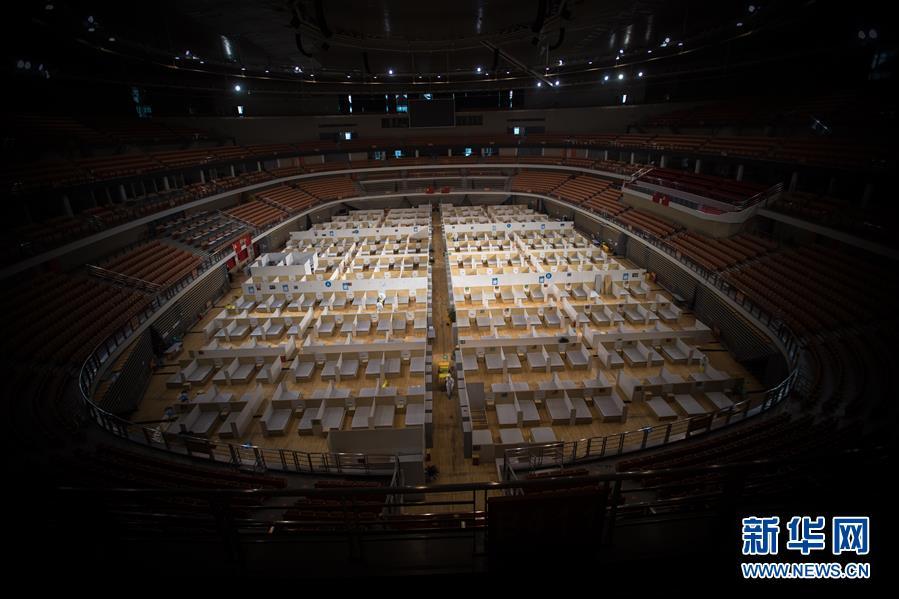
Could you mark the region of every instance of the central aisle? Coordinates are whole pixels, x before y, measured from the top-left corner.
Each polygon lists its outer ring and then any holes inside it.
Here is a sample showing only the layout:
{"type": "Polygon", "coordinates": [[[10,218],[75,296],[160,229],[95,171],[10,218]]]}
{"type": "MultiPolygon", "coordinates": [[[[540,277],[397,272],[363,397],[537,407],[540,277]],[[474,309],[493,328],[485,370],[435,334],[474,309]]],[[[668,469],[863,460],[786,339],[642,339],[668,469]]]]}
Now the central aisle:
{"type": "Polygon", "coordinates": [[[449,314],[450,307],[445,258],[446,246],[439,212],[432,212],[432,237],[431,244],[434,260],[432,267],[432,311],[436,338],[433,344],[433,377],[434,385],[433,398],[433,445],[430,462],[439,468],[439,476],[435,482],[446,484],[450,483],[490,481],[497,479],[495,465],[491,463],[473,466],[470,459],[463,458],[463,441],[456,400],[448,398],[444,388],[438,381],[439,362],[445,360],[453,362],[452,332],[449,314]]]}

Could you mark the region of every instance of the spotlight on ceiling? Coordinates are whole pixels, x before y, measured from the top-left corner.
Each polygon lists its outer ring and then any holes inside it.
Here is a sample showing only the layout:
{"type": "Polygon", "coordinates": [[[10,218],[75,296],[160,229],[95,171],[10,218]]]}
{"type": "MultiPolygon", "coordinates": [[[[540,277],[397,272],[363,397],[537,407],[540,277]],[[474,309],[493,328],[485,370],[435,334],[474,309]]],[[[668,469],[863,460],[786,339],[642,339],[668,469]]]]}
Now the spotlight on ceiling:
{"type": "Polygon", "coordinates": [[[239,84],[235,84],[233,87],[234,91],[238,93],[242,91],[242,86],[239,84]]]}
{"type": "Polygon", "coordinates": [[[394,71],[391,67],[389,70],[388,68],[388,75],[392,76],[394,75],[394,71]]]}
{"type": "Polygon", "coordinates": [[[558,87],[560,85],[560,81],[558,80],[557,79],[554,83],[554,86],[558,87]]]}
{"type": "Polygon", "coordinates": [[[639,71],[637,75],[638,78],[642,78],[644,74],[643,71],[639,71]]]}
{"type": "Polygon", "coordinates": [[[624,75],[623,73],[619,73],[617,78],[618,78],[619,81],[624,79],[624,75]]]}
{"type": "Polygon", "coordinates": [[[479,73],[483,72],[482,71],[482,67],[481,66],[477,66],[476,68],[476,72],[479,73]]]}
{"type": "Polygon", "coordinates": [[[603,76],[603,81],[606,82],[610,79],[609,75],[607,74],[603,76]]]}
{"type": "Polygon", "coordinates": [[[538,88],[541,88],[543,84],[542,81],[538,81],[536,85],[537,85],[538,88]]]}

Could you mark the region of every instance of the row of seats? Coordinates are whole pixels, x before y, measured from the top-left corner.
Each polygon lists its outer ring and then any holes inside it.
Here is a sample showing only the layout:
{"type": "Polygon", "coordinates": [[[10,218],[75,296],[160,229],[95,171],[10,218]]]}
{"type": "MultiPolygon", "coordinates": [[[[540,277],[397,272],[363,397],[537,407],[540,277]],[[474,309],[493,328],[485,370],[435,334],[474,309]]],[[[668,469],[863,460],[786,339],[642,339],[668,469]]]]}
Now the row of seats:
{"type": "Polygon", "coordinates": [[[650,183],[729,203],[736,205],[741,205],[758,194],[766,190],[766,187],[725,178],[665,168],[654,168],[638,176],[636,181],[650,183]]]}
{"type": "Polygon", "coordinates": [[[164,288],[171,286],[192,272],[200,264],[200,258],[196,255],[160,241],[154,241],[139,246],[111,259],[104,261],[101,265],[105,270],[151,283],[164,288]]]}
{"type": "Polygon", "coordinates": [[[680,226],[674,225],[657,217],[652,214],[636,209],[632,209],[620,213],[617,218],[629,226],[659,238],[664,239],[681,230],[680,226]]]}
{"type": "Polygon", "coordinates": [[[610,180],[584,175],[582,176],[575,176],[566,180],[559,186],[551,192],[551,195],[562,198],[577,204],[581,204],[587,200],[605,191],[612,183],[610,180]]]}
{"type": "Polygon", "coordinates": [[[323,201],[339,200],[354,197],[359,195],[359,193],[350,177],[346,176],[341,176],[300,181],[297,187],[310,195],[323,201]]]}
{"type": "Polygon", "coordinates": [[[170,238],[209,253],[214,253],[244,233],[247,229],[246,225],[241,222],[233,220],[219,212],[203,211],[181,217],[165,224],[162,230],[163,234],[170,238]]]}
{"type": "Polygon", "coordinates": [[[147,308],[149,302],[143,294],[111,285],[90,277],[47,273],[36,276],[19,284],[17,288],[10,289],[4,307],[10,323],[4,341],[6,345],[4,353],[17,362],[38,362],[44,365],[74,364],[80,367],[82,362],[95,347],[147,308]],[[41,306],[39,310],[34,310],[35,305],[41,306]]]}
{"type": "Polygon", "coordinates": [[[280,209],[292,214],[306,210],[318,202],[318,200],[304,190],[285,185],[281,185],[256,194],[256,198],[263,201],[271,204],[280,209]]]}
{"type": "Polygon", "coordinates": [[[285,211],[275,207],[268,203],[257,200],[253,200],[239,206],[225,211],[225,213],[231,217],[244,222],[255,228],[261,228],[285,219],[289,215],[285,211]]]}
{"type": "Polygon", "coordinates": [[[570,175],[566,173],[554,172],[550,171],[546,172],[540,171],[522,171],[512,177],[511,188],[513,192],[519,192],[548,194],[557,188],[568,179],[570,175]]]}
{"type": "Polygon", "coordinates": [[[881,269],[867,260],[817,245],[769,254],[752,263],[725,274],[726,279],[755,303],[771,313],[780,315],[799,334],[808,337],[839,327],[863,324],[882,312],[889,299],[888,290],[895,281],[890,271],[881,269]],[[858,292],[859,281],[869,281],[862,294],[858,292]]]}
{"type": "Polygon", "coordinates": [[[777,247],[774,243],[759,237],[747,234],[743,234],[728,238],[715,239],[699,234],[688,232],[684,232],[669,239],[669,241],[676,249],[708,270],[719,271],[751,260],[777,247]]]}

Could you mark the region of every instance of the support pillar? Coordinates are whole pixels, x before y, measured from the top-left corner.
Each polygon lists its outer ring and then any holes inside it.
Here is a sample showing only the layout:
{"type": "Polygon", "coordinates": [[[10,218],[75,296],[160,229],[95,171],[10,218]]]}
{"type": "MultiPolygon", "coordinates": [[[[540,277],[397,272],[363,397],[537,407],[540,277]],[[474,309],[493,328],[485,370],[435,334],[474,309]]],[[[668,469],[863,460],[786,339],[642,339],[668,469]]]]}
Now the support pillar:
{"type": "Polygon", "coordinates": [[[737,181],[741,181],[743,180],[744,172],[744,165],[740,163],[737,167],[736,178],[737,181]]]}
{"type": "Polygon", "coordinates": [[[695,164],[694,173],[699,174],[701,173],[701,159],[696,159],[695,164]]]}

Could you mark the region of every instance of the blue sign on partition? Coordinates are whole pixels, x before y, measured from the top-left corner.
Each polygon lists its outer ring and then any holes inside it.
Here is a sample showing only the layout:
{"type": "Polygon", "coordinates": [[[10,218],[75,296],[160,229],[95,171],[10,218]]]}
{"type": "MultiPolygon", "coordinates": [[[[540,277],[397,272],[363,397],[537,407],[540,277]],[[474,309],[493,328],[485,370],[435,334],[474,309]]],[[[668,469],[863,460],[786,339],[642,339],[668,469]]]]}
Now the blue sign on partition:
{"type": "Polygon", "coordinates": [[[540,228],[542,229],[540,230],[545,229],[545,223],[541,223],[540,228]]]}
{"type": "Polygon", "coordinates": [[[623,281],[628,281],[629,277],[629,273],[625,272],[622,277],[623,281]]]}
{"type": "Polygon", "coordinates": [[[254,286],[249,286],[248,289],[248,293],[253,294],[255,294],[256,291],[254,286]]]}
{"type": "Polygon", "coordinates": [[[342,284],[342,290],[346,291],[349,290],[350,284],[351,283],[345,282],[343,283],[342,284]]]}
{"type": "Polygon", "coordinates": [[[507,225],[507,228],[511,228],[512,226],[511,222],[510,224],[509,222],[507,225]]]}
{"type": "Polygon", "coordinates": [[[538,281],[541,285],[542,284],[545,282],[545,277],[541,275],[542,276],[539,276],[538,281]]]}
{"type": "Polygon", "coordinates": [[[333,237],[335,236],[335,231],[333,230],[332,229],[329,233],[330,236],[333,237]]]}
{"type": "Polygon", "coordinates": [[[552,278],[552,273],[546,273],[546,279],[548,280],[552,278]]]}
{"type": "Polygon", "coordinates": [[[282,291],[285,292],[289,292],[289,285],[287,284],[283,284],[282,287],[282,291]]]}
{"type": "Polygon", "coordinates": [[[354,234],[358,235],[359,233],[359,229],[355,229],[353,230],[353,234],[354,234]]]}
{"type": "Polygon", "coordinates": [[[493,279],[492,277],[492,284],[493,286],[497,286],[498,284],[498,278],[494,277],[493,279]]]}
{"type": "Polygon", "coordinates": [[[332,282],[330,281],[325,281],[325,286],[326,288],[330,288],[332,284],[332,282]]]}

